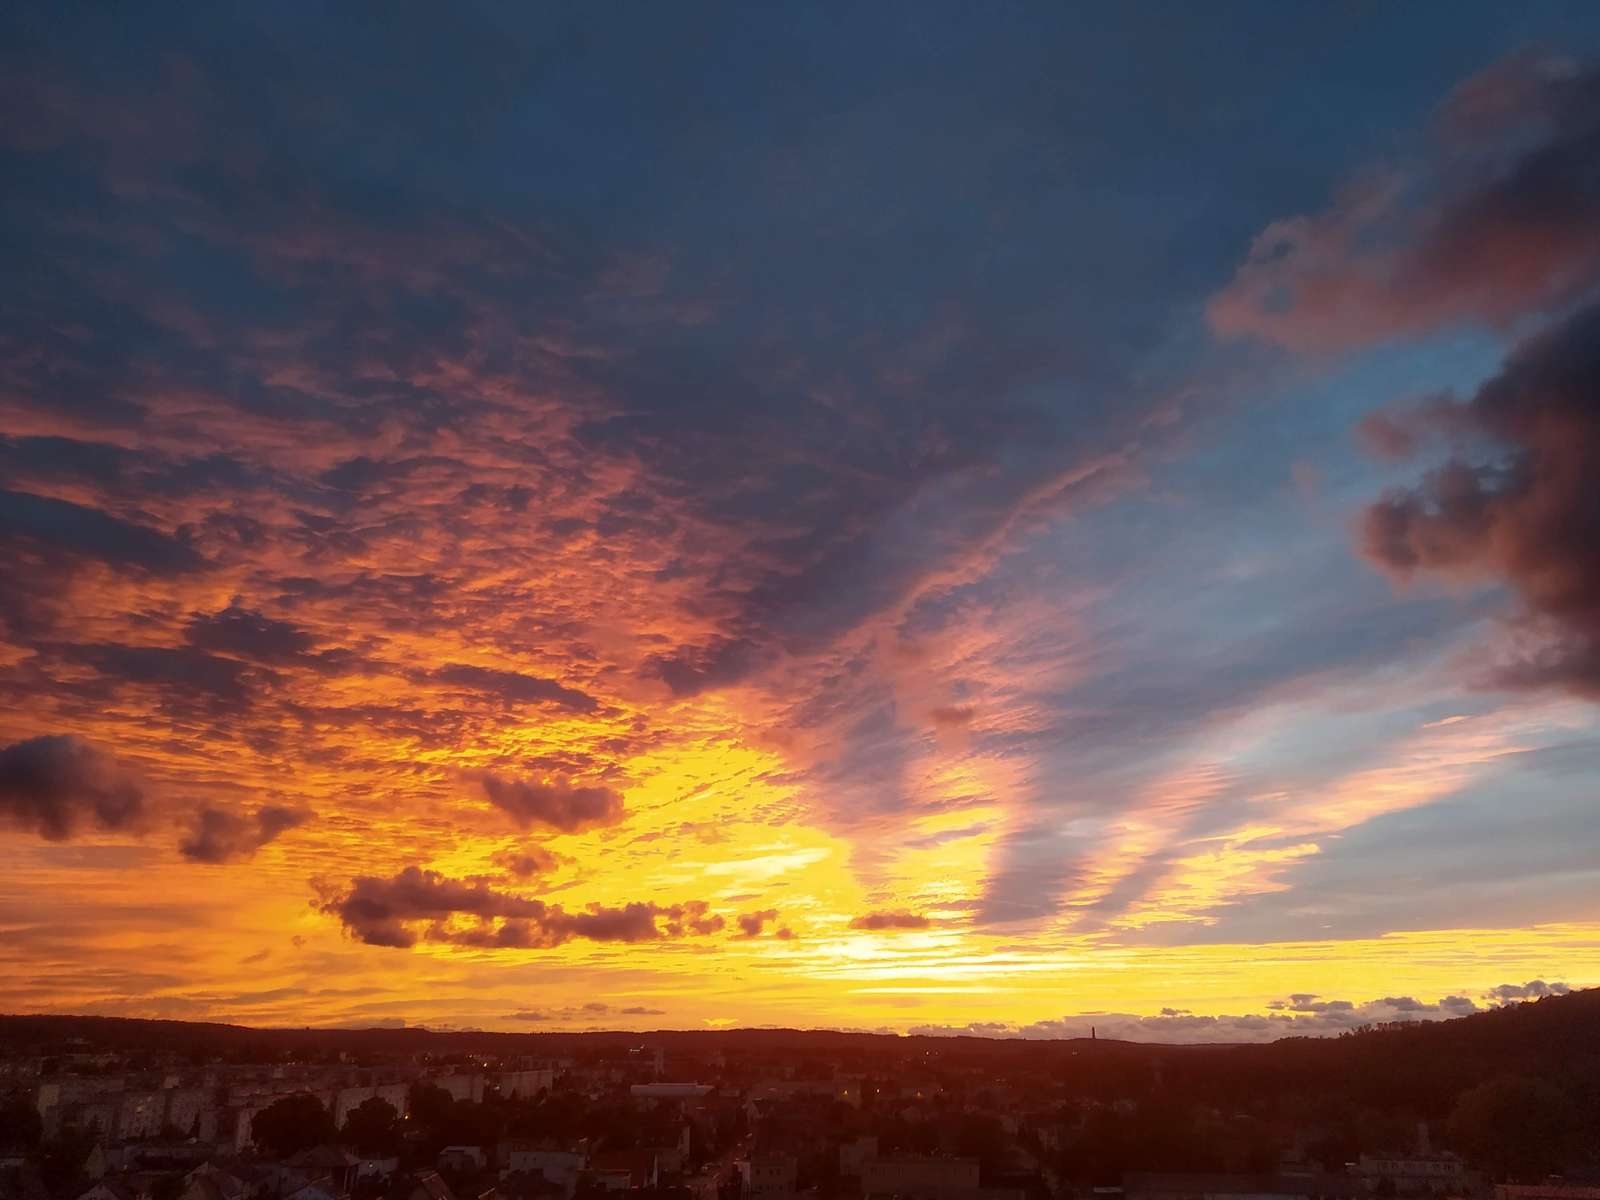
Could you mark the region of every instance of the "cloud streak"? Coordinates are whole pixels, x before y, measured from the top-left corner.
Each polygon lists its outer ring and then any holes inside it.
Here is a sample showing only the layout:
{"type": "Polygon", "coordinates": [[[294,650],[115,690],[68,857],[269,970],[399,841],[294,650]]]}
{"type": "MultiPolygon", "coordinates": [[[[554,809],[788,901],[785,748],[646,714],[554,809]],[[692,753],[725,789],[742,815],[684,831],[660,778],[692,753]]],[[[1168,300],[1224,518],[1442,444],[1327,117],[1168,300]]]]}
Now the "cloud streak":
{"type": "Polygon", "coordinates": [[[903,910],[881,910],[858,915],[850,921],[851,929],[871,932],[924,930],[930,927],[933,922],[926,916],[903,910]]]}

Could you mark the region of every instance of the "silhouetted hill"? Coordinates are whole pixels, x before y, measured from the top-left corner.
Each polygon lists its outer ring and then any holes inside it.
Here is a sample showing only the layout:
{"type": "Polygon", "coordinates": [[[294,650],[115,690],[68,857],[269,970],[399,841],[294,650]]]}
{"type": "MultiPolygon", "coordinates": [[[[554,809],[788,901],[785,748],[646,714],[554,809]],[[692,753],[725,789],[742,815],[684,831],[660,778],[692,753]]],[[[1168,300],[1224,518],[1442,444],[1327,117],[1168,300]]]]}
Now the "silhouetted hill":
{"type": "MultiPolygon", "coordinates": [[[[1064,1130],[1049,1159],[1064,1178],[1114,1183],[1124,1171],[1269,1171],[1291,1140],[1324,1169],[1337,1170],[1363,1151],[1401,1149],[1414,1143],[1420,1124],[1498,1178],[1538,1179],[1551,1172],[1600,1170],[1600,996],[1593,989],[1435,1023],[1410,1023],[1363,1029],[1332,1039],[1290,1038],[1266,1045],[1158,1045],[1106,1040],[1040,1041],[778,1029],[631,1032],[505,1033],[417,1028],[341,1029],[258,1029],[232,1025],[80,1016],[0,1016],[0,1054],[62,1056],[92,1048],[125,1054],[111,1069],[154,1067],[163,1054],[205,1062],[362,1063],[426,1056],[436,1064],[469,1061],[473,1054],[563,1056],[591,1062],[646,1043],[666,1051],[670,1076],[742,1086],[784,1070],[808,1078],[837,1069],[865,1077],[862,1118],[893,1148],[980,1145],[1001,1109],[1064,1130]],[[956,1104],[905,1117],[892,1084],[913,1082],[943,1088],[956,1104]]],[[[507,1121],[547,1132],[565,1114],[589,1112],[610,1137],[629,1125],[599,1099],[572,1092],[551,1103],[493,1097],[456,1114],[491,1142],[507,1121]]],[[[439,1145],[466,1136],[452,1125],[439,1145]]]]}
{"type": "Polygon", "coordinates": [[[1561,1078],[1586,1069],[1600,1079],[1600,989],[1590,989],[1438,1022],[1397,1023],[1330,1038],[1290,1038],[1263,1045],[1162,1045],[1086,1039],[1035,1041],[973,1037],[915,1037],[820,1030],[758,1029],[699,1031],[510,1033],[402,1028],[354,1029],[262,1029],[224,1024],[82,1016],[0,1015],[0,1047],[59,1053],[76,1039],[117,1051],[234,1057],[352,1055],[449,1055],[469,1052],[590,1057],[648,1041],[672,1054],[695,1056],[712,1052],[834,1054],[871,1060],[918,1060],[1012,1072],[1047,1069],[1139,1080],[1159,1062],[1165,1086],[1175,1092],[1238,1100],[1313,1089],[1343,1093],[1357,1103],[1408,1107],[1425,1115],[1443,1113],[1458,1093],[1484,1080],[1505,1076],[1561,1078]]]}

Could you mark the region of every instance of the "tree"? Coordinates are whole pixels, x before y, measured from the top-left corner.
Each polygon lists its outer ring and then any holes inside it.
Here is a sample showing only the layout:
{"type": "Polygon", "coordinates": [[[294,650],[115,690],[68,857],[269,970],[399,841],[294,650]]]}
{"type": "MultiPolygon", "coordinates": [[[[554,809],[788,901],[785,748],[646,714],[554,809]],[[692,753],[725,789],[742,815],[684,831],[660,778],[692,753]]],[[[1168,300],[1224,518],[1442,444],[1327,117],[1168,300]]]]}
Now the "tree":
{"type": "Polygon", "coordinates": [[[51,1195],[60,1194],[67,1186],[80,1178],[85,1160],[97,1139],[94,1130],[73,1129],[64,1131],[57,1138],[43,1140],[38,1147],[38,1159],[41,1177],[51,1195]]]}
{"type": "Polygon", "coordinates": [[[442,1128],[448,1121],[455,1101],[449,1092],[435,1085],[419,1082],[411,1085],[408,1095],[408,1103],[410,1118],[420,1129],[431,1132],[442,1128]]]}
{"type": "Polygon", "coordinates": [[[251,1123],[251,1137],[256,1146],[274,1157],[287,1158],[299,1152],[334,1140],[336,1130],[332,1118],[317,1098],[305,1092],[277,1100],[256,1114],[251,1123]]]}
{"type": "Polygon", "coordinates": [[[349,1113],[342,1134],[344,1141],[354,1145],[362,1155],[387,1155],[397,1151],[401,1137],[399,1114],[392,1105],[381,1097],[374,1096],[364,1101],[349,1113]]]}
{"type": "Polygon", "coordinates": [[[1560,1090],[1544,1082],[1525,1078],[1500,1078],[1468,1090],[1460,1096],[1448,1124],[1452,1146],[1475,1165],[1501,1179],[1521,1177],[1532,1181],[1563,1168],[1575,1147],[1578,1130],[1574,1127],[1569,1100],[1560,1090]]]}
{"type": "Polygon", "coordinates": [[[0,1100],[0,1145],[28,1149],[38,1146],[42,1135],[42,1122],[38,1111],[24,1094],[12,1094],[0,1100]]]}

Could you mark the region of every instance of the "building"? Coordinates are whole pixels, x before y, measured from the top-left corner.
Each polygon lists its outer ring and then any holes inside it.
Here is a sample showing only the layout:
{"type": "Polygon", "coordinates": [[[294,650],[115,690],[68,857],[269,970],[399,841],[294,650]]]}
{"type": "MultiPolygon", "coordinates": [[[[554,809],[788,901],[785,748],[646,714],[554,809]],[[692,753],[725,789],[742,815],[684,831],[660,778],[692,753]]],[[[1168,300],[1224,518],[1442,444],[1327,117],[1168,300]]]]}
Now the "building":
{"type": "Polygon", "coordinates": [[[845,1176],[860,1177],[866,1163],[876,1160],[878,1156],[878,1139],[871,1135],[858,1137],[840,1144],[838,1150],[838,1170],[840,1175],[845,1176]]]}
{"type": "Polygon", "coordinates": [[[663,1174],[674,1175],[680,1174],[685,1170],[691,1150],[691,1134],[689,1125],[685,1124],[678,1127],[677,1135],[669,1141],[665,1140],[649,1148],[657,1157],[658,1171],[663,1174]]]}
{"type": "Polygon", "coordinates": [[[745,1200],[782,1200],[795,1194],[797,1187],[797,1161],[793,1156],[782,1154],[751,1155],[738,1163],[745,1200]]]}
{"type": "Polygon", "coordinates": [[[487,1157],[481,1147],[473,1145],[451,1145],[441,1150],[437,1160],[438,1170],[456,1173],[467,1173],[480,1171],[487,1166],[487,1157]]]}
{"type": "Polygon", "coordinates": [[[399,1159],[395,1156],[383,1156],[361,1156],[357,1169],[357,1180],[386,1181],[392,1177],[399,1168],[399,1159]]]}
{"type": "Polygon", "coordinates": [[[750,1100],[755,1101],[774,1099],[790,1099],[800,1097],[827,1097],[858,1108],[861,1104],[861,1082],[854,1079],[802,1079],[798,1080],[764,1080],[751,1089],[750,1100]]]}
{"type": "Polygon", "coordinates": [[[160,1135],[166,1123],[167,1109],[167,1094],[157,1090],[124,1091],[120,1098],[116,1119],[115,1136],[124,1141],[142,1140],[156,1137],[160,1135]]]}
{"type": "Polygon", "coordinates": [[[435,1170],[417,1174],[411,1180],[409,1185],[398,1194],[403,1200],[456,1200],[455,1196],[443,1179],[435,1170]]]}
{"type": "Polygon", "coordinates": [[[244,1200],[250,1191],[245,1181],[232,1173],[206,1162],[191,1170],[185,1177],[185,1187],[179,1195],[179,1200],[244,1200]]]}
{"type": "Polygon", "coordinates": [[[30,1163],[8,1160],[0,1165],[0,1200],[52,1200],[36,1167],[30,1163]]]}
{"type": "Polygon", "coordinates": [[[184,1088],[175,1087],[165,1090],[166,1102],[166,1124],[186,1136],[199,1133],[201,1124],[201,1114],[208,1106],[208,1099],[205,1090],[198,1088],[184,1088]]]}
{"type": "Polygon", "coordinates": [[[150,1200],[149,1193],[128,1183],[115,1180],[100,1180],[78,1196],[76,1200],[150,1200]]]}
{"type": "Polygon", "coordinates": [[[543,1179],[569,1197],[575,1192],[580,1174],[587,1165],[587,1156],[582,1151],[541,1148],[531,1143],[507,1142],[498,1146],[496,1158],[501,1168],[502,1180],[513,1175],[521,1178],[536,1177],[543,1179]]]}
{"type": "Polygon", "coordinates": [[[290,1160],[290,1165],[306,1173],[310,1180],[322,1179],[327,1181],[330,1190],[336,1195],[348,1194],[353,1188],[358,1177],[361,1159],[339,1146],[319,1146],[299,1153],[290,1160]]]}
{"type": "Polygon", "coordinates": [[[654,1152],[647,1150],[620,1150],[601,1153],[592,1157],[589,1166],[582,1174],[582,1180],[601,1191],[627,1191],[658,1187],[659,1182],[658,1162],[654,1152]]]}
{"type": "Polygon", "coordinates": [[[1444,1153],[1418,1152],[1392,1155],[1361,1155],[1356,1165],[1355,1172],[1372,1185],[1387,1181],[1398,1195],[1439,1194],[1459,1194],[1469,1186],[1469,1172],[1463,1160],[1454,1154],[1444,1153]]]}
{"type": "Polygon", "coordinates": [[[544,1067],[501,1072],[497,1080],[497,1088],[503,1097],[529,1098],[553,1089],[555,1076],[554,1068],[544,1067]]]}
{"type": "Polygon", "coordinates": [[[1129,1173],[1123,1179],[1124,1200],[1358,1200],[1369,1195],[1366,1183],[1358,1177],[1345,1175],[1292,1175],[1129,1173]]]}
{"type": "Polygon", "coordinates": [[[425,1082],[448,1092],[457,1101],[481,1102],[484,1094],[484,1075],[476,1074],[454,1074],[435,1077],[425,1082]]]}
{"type": "Polygon", "coordinates": [[[646,1084],[632,1084],[629,1089],[630,1097],[636,1100],[690,1100],[703,1098],[714,1090],[713,1086],[695,1083],[650,1083],[646,1084]]]}
{"type": "Polygon", "coordinates": [[[860,1175],[863,1195],[916,1196],[976,1190],[979,1185],[979,1164],[976,1158],[907,1157],[875,1158],[862,1164],[860,1175]]]}

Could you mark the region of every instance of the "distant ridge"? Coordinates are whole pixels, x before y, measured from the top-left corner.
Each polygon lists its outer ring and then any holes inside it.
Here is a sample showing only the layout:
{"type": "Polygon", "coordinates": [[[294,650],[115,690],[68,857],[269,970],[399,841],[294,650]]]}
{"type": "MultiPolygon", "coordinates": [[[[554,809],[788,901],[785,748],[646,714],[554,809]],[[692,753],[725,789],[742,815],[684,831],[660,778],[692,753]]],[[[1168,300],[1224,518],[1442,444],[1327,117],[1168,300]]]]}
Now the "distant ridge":
{"type": "Polygon", "coordinates": [[[932,1067],[991,1073],[996,1079],[1050,1076],[1073,1081],[1088,1094],[1124,1095],[1153,1092],[1226,1110],[1303,1102],[1305,1098],[1431,1120],[1447,1120],[1462,1093],[1491,1081],[1515,1078],[1553,1087],[1594,1125],[1600,1117],[1600,988],[1520,1003],[1446,1021],[1375,1026],[1331,1038],[1293,1037],[1262,1045],[1155,1044],[1084,1038],[1052,1041],[780,1029],[745,1029],[706,1031],[486,1032],[416,1028],[338,1029],[257,1029],[227,1024],[85,1016],[32,1015],[0,1016],[0,1054],[59,1053],[90,1046],[140,1056],[163,1052],[235,1062],[290,1058],[486,1054],[501,1056],[559,1054],[590,1060],[647,1041],[690,1070],[716,1050],[734,1057],[789,1053],[834,1058],[843,1070],[874,1076],[932,1067]]]}
{"type": "Polygon", "coordinates": [[[1247,1059],[1359,1057],[1378,1047],[1387,1055],[1414,1050],[1455,1056],[1504,1058],[1508,1063],[1541,1059],[1558,1047],[1572,1053],[1600,1053],[1600,987],[1518,1003],[1441,1021],[1396,1023],[1359,1029],[1336,1037],[1289,1036],[1272,1043],[1146,1043],[1103,1038],[1031,1039],[958,1035],[904,1035],[836,1030],[755,1027],[720,1030],[612,1030],[512,1032],[406,1027],[253,1027],[220,1022],[50,1014],[0,1014],[0,1046],[83,1038],[108,1048],[236,1052],[247,1044],[274,1051],[339,1048],[390,1053],[483,1049],[497,1052],[638,1043],[641,1038],[687,1050],[737,1045],[805,1049],[926,1046],[947,1051],[983,1047],[995,1055],[1061,1050],[1169,1057],[1203,1050],[1247,1059]]]}

